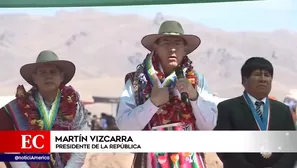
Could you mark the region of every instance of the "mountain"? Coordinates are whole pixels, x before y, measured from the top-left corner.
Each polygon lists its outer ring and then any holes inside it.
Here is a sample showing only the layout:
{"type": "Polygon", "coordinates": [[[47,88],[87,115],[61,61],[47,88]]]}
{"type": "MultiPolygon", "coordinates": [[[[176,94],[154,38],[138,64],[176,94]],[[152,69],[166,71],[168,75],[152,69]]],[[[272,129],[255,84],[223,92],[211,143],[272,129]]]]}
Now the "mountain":
{"type": "MultiPolygon", "coordinates": [[[[144,58],[148,52],[142,47],[140,40],[144,35],[157,32],[160,24],[166,19],[175,19],[182,23],[186,32],[198,35],[202,40],[201,46],[189,56],[193,61],[197,71],[205,75],[212,91],[223,97],[238,96],[242,91],[240,76],[240,69],[245,60],[253,56],[260,56],[268,59],[274,64],[275,72],[272,94],[281,99],[292,89],[296,89],[297,77],[297,32],[291,32],[287,30],[276,30],[272,32],[228,32],[219,29],[209,28],[198,23],[194,23],[183,18],[164,16],[161,12],[157,13],[155,19],[150,20],[136,15],[115,15],[89,10],[84,10],[76,12],[59,11],[55,16],[32,16],[23,14],[13,15],[0,15],[0,61],[0,95],[11,95],[15,93],[16,85],[25,83],[19,74],[19,69],[23,64],[35,61],[36,57],[41,50],[50,49],[54,51],[63,59],[69,59],[77,65],[77,73],[72,83],[85,99],[90,98],[94,94],[100,96],[120,96],[124,83],[124,75],[133,70],[144,58]]],[[[117,164],[127,168],[132,161],[132,156],[116,155],[109,156],[105,155],[91,157],[85,167],[97,167],[93,165],[104,165],[107,159],[106,167],[117,167],[117,164]],[[121,158],[118,163],[115,157],[121,158]],[[121,164],[125,159],[126,165],[121,164]]],[[[101,112],[114,112],[116,107],[104,104],[86,106],[91,111],[97,115],[101,112]]],[[[215,156],[208,156],[207,162],[215,167],[220,163],[215,156]]]]}
{"type": "MultiPolygon", "coordinates": [[[[174,19],[181,22],[186,32],[198,35],[202,40],[201,46],[189,56],[193,61],[197,71],[205,75],[212,91],[224,97],[235,96],[242,93],[242,88],[240,78],[240,69],[245,60],[253,56],[259,56],[267,58],[273,63],[275,70],[275,74],[272,94],[282,98],[292,89],[296,88],[297,78],[297,33],[286,30],[276,30],[272,32],[227,32],[221,29],[209,28],[198,23],[192,22],[183,18],[176,18],[169,16],[165,16],[160,12],[156,14],[156,18],[152,20],[135,15],[113,15],[92,10],[81,10],[83,11],[71,12],[60,11],[54,16],[34,16],[22,14],[15,15],[11,15],[0,14],[0,29],[0,68],[1,87],[7,87],[19,84],[24,83],[19,74],[19,69],[22,64],[29,62],[35,61],[36,57],[41,50],[50,49],[54,51],[63,59],[68,59],[74,62],[77,67],[77,73],[73,81],[87,82],[95,79],[102,80],[114,78],[123,79],[126,73],[135,70],[136,65],[140,63],[148,52],[141,45],[140,40],[144,35],[157,32],[161,22],[167,19],[174,19]]],[[[115,87],[119,87],[117,96],[123,87],[123,83],[118,82],[115,87]]]]}

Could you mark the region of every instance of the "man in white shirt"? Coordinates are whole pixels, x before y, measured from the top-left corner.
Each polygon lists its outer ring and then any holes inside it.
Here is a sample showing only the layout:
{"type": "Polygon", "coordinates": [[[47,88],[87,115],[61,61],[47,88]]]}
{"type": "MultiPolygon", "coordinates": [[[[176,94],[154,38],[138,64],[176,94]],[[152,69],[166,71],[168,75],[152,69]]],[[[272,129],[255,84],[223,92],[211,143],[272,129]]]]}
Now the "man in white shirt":
{"type": "MultiPolygon", "coordinates": [[[[194,70],[188,55],[192,52],[199,46],[201,42],[200,38],[194,35],[185,34],[181,24],[175,21],[164,21],[160,27],[158,34],[153,34],[145,36],[142,40],[142,45],[150,51],[143,63],[138,66],[136,71],[125,76],[125,88],[121,96],[116,117],[117,126],[122,130],[194,130],[211,130],[216,126],[217,112],[217,105],[222,99],[216,97],[209,93],[207,89],[205,78],[194,70]],[[180,66],[184,77],[177,78],[175,71],[180,66]]],[[[134,168],[150,168],[155,165],[172,167],[173,164],[183,164],[184,168],[200,167],[205,166],[200,154],[196,153],[179,154],[175,153],[154,153],[152,154],[136,154],[133,165],[134,168]],[[174,161],[170,159],[178,155],[178,159],[174,161]],[[195,162],[188,162],[193,159],[195,162]],[[184,164],[181,160],[185,160],[184,164]],[[178,163],[172,163],[178,161],[178,163]]]]}

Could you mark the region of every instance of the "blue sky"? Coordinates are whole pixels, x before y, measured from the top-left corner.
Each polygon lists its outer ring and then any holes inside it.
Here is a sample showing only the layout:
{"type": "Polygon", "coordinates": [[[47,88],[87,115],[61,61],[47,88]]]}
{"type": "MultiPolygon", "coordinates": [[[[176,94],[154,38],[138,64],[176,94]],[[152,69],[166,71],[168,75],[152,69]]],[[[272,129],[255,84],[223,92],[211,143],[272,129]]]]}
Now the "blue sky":
{"type": "MultiPolygon", "coordinates": [[[[133,13],[144,16],[149,18],[153,18],[157,12],[161,12],[166,15],[177,16],[184,17],[193,21],[198,22],[209,27],[220,28],[229,31],[272,31],[278,29],[289,29],[297,32],[297,23],[296,19],[297,15],[297,0],[267,0],[263,1],[240,2],[224,3],[193,4],[177,5],[170,5],[148,6],[139,6],[117,7],[101,7],[91,8],[93,9],[114,14],[129,14],[133,13]]],[[[60,10],[75,11],[83,9],[81,8],[19,8],[17,9],[0,9],[0,13],[25,13],[35,15],[55,15],[56,12],[60,10]]]]}

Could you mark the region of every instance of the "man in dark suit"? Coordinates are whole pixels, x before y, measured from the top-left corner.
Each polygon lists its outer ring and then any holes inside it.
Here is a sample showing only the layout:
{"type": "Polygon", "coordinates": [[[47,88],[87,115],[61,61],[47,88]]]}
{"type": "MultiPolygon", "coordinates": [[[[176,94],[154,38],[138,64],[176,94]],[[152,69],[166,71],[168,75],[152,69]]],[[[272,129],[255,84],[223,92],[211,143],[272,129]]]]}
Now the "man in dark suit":
{"type": "MultiPolygon", "coordinates": [[[[271,90],[271,85],[273,77],[273,66],[268,60],[258,57],[252,57],[246,61],[241,70],[242,84],[245,90],[242,96],[241,96],[224,101],[218,104],[218,118],[215,130],[296,130],[290,113],[289,107],[282,103],[268,98],[268,96],[271,90]]],[[[284,153],[217,153],[218,156],[224,164],[224,168],[293,168],[296,160],[296,154],[284,153]]]]}

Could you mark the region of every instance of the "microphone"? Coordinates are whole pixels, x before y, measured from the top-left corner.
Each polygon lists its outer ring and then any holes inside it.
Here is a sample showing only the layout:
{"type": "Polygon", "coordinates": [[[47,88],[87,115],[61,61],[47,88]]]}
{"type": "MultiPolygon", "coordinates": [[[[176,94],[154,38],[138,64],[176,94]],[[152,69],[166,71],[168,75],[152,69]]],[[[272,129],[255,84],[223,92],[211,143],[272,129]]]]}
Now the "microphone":
{"type": "MultiPolygon", "coordinates": [[[[181,67],[179,66],[175,69],[175,73],[177,77],[177,79],[184,79],[185,78],[184,73],[181,67]]],[[[188,104],[189,102],[188,94],[186,92],[182,92],[181,95],[181,99],[184,103],[188,104]]]]}

